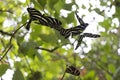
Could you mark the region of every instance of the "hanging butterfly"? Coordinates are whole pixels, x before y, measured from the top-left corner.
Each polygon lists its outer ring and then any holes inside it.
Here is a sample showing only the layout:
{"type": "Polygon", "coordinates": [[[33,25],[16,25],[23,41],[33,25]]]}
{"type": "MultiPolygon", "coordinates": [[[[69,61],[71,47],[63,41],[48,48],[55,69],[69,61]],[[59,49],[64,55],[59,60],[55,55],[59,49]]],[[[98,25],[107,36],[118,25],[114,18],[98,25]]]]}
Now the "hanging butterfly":
{"type": "Polygon", "coordinates": [[[43,25],[48,26],[57,30],[59,30],[59,26],[62,25],[62,22],[56,19],[49,16],[45,16],[44,14],[40,14],[42,13],[34,8],[27,8],[28,14],[29,12],[30,19],[26,27],[26,28],[28,31],[30,27],[30,23],[35,20],[37,21],[35,23],[43,25]]]}
{"type": "Polygon", "coordinates": [[[73,75],[78,76],[80,75],[80,72],[75,66],[71,65],[66,65],[66,69],[65,72],[73,75]]]}

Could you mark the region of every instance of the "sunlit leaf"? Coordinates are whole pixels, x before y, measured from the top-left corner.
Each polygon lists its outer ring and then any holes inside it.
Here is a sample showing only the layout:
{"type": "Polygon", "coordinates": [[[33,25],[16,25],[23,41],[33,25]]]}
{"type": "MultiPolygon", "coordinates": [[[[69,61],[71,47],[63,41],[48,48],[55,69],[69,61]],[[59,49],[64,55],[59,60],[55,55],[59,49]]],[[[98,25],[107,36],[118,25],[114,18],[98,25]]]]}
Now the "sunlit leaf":
{"type": "Polygon", "coordinates": [[[43,10],[47,2],[46,0],[40,1],[41,0],[37,0],[40,5],[41,8],[42,6],[43,10]]]}
{"type": "Polygon", "coordinates": [[[59,13],[62,8],[63,8],[64,4],[63,0],[59,0],[54,6],[54,9],[59,13]]]}
{"type": "Polygon", "coordinates": [[[86,8],[83,4],[82,7],[84,10],[86,8]]]}
{"type": "Polygon", "coordinates": [[[114,70],[116,70],[114,65],[113,64],[109,64],[108,67],[109,67],[109,71],[113,73],[116,71],[114,70]]]}
{"type": "Polygon", "coordinates": [[[56,36],[57,35],[51,34],[48,35],[44,34],[40,34],[40,39],[41,37],[42,41],[53,44],[55,44],[59,41],[58,40],[56,36]]]}
{"type": "Polygon", "coordinates": [[[71,3],[69,4],[65,4],[63,8],[66,10],[71,10],[72,9],[72,5],[74,4],[71,3]]]}
{"type": "Polygon", "coordinates": [[[25,80],[23,75],[21,71],[18,69],[16,69],[13,75],[13,76],[12,80],[25,80]]]}
{"type": "Polygon", "coordinates": [[[20,47],[19,45],[19,50],[20,54],[27,55],[32,58],[34,58],[34,57],[37,52],[38,51],[34,48],[40,45],[37,45],[37,43],[32,41],[28,41],[30,42],[25,42],[21,43],[20,47]]]}
{"type": "Polygon", "coordinates": [[[49,8],[53,9],[54,5],[60,0],[48,0],[48,4],[49,8]]]}
{"type": "Polygon", "coordinates": [[[73,12],[69,14],[68,13],[67,22],[68,24],[73,22],[74,18],[74,13],[73,12]]]}
{"type": "Polygon", "coordinates": [[[111,19],[108,19],[104,20],[104,22],[100,22],[99,24],[107,30],[109,29],[110,26],[111,28],[111,19]]]}
{"type": "Polygon", "coordinates": [[[9,67],[9,65],[7,64],[0,64],[0,75],[1,77],[4,73],[5,75],[5,73],[9,67]]]}

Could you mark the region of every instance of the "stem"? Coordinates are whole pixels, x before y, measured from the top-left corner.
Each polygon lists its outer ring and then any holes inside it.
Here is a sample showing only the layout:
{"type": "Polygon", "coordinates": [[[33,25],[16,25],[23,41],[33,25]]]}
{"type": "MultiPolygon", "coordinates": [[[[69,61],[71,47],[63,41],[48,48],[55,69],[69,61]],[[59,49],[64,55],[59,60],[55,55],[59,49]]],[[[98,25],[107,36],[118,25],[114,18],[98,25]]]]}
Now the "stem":
{"type": "Polygon", "coordinates": [[[64,73],[61,79],[62,80],[63,80],[63,79],[65,75],[66,71],[64,71],[64,73]]]}
{"type": "Polygon", "coordinates": [[[8,49],[5,53],[0,59],[1,62],[2,60],[5,56],[6,56],[8,52],[12,47],[12,45],[10,45],[8,49]]]}
{"type": "Polygon", "coordinates": [[[3,51],[3,54],[5,52],[5,54],[1,57],[0,62],[7,55],[8,52],[12,48],[12,44],[11,44],[12,40],[16,33],[17,33],[23,26],[27,24],[27,22],[25,23],[17,29],[16,29],[11,36],[11,38],[10,38],[9,42],[6,48],[5,48],[5,50],[3,51]],[[8,47],[8,50],[7,50],[8,47]],[[6,51],[6,52],[5,51],[6,51]]]}

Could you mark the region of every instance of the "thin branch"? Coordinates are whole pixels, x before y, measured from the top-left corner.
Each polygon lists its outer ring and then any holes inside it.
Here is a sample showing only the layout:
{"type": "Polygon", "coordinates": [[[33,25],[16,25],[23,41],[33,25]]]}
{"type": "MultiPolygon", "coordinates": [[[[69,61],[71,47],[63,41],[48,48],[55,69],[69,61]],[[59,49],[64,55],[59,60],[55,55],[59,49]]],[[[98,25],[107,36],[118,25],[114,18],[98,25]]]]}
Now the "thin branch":
{"type": "Polygon", "coordinates": [[[12,10],[10,9],[6,10],[0,9],[0,12],[7,12],[13,14],[12,10]]]}
{"type": "Polygon", "coordinates": [[[2,30],[0,30],[0,32],[3,36],[4,35],[12,36],[12,34],[4,31],[2,30]]]}
{"type": "Polygon", "coordinates": [[[40,49],[45,51],[50,52],[53,50],[51,49],[52,50],[48,49],[39,47],[35,47],[36,49],[40,49]]]}
{"type": "Polygon", "coordinates": [[[0,59],[0,61],[4,58],[10,49],[12,48],[12,44],[11,44],[12,40],[15,35],[25,25],[27,24],[27,22],[25,23],[13,32],[13,34],[11,36],[10,40],[9,40],[9,42],[6,48],[5,48],[5,50],[3,51],[3,54],[5,52],[5,54],[3,55],[3,57],[0,59]],[[8,47],[8,50],[7,50],[8,47]],[[7,51],[6,50],[7,50],[7,51]],[[6,51],[6,52],[5,51],[6,51]]]}
{"type": "Polygon", "coordinates": [[[8,49],[0,59],[1,62],[2,60],[5,56],[6,56],[8,52],[12,47],[12,45],[10,45],[8,49]]]}
{"type": "Polygon", "coordinates": [[[76,57],[77,59],[76,53],[73,53],[73,56],[74,64],[76,67],[76,57]]]}
{"type": "Polygon", "coordinates": [[[63,80],[64,76],[65,76],[66,70],[65,70],[63,75],[61,79],[62,80],[63,80]]]}
{"type": "Polygon", "coordinates": [[[27,22],[25,23],[16,30],[14,31],[10,39],[9,44],[11,44],[12,39],[15,35],[23,26],[27,24],[27,22]]]}
{"type": "Polygon", "coordinates": [[[9,41],[9,44],[7,45],[10,45],[12,41],[12,40],[15,35],[23,26],[27,24],[28,23],[24,23],[23,25],[18,28],[18,29],[14,31],[9,41]]]}
{"type": "Polygon", "coordinates": [[[69,43],[67,43],[65,44],[63,44],[52,49],[48,49],[39,47],[35,47],[36,49],[40,49],[48,52],[53,52],[59,48],[67,44],[69,43]]]}

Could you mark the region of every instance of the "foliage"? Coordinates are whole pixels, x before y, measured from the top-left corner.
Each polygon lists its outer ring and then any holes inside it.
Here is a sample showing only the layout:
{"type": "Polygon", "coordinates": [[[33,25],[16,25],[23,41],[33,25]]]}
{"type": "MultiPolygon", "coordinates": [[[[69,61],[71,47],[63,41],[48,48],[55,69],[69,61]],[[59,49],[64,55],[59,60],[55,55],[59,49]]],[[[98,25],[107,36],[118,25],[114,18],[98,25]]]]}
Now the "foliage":
{"type": "MultiPolygon", "coordinates": [[[[80,80],[80,78],[83,80],[119,80],[120,76],[120,36],[119,31],[120,33],[120,27],[119,23],[120,19],[120,1],[118,0],[100,0],[100,5],[96,6],[91,2],[93,1],[97,3],[98,0],[91,0],[87,1],[89,6],[88,8],[85,4],[79,3],[82,4],[76,3],[84,0],[70,0],[71,2],[69,3],[65,2],[69,0],[28,0],[25,2],[21,2],[21,0],[1,0],[0,3],[0,57],[2,60],[0,62],[0,76],[2,80],[2,77],[8,69],[10,69],[14,71],[13,78],[11,79],[16,80],[61,80],[66,68],[66,64],[68,63],[74,65],[79,69],[80,69],[80,76],[76,76],[66,73],[64,77],[64,80],[80,80]],[[78,50],[78,52],[74,50],[74,47],[69,39],[65,39],[56,31],[48,27],[41,25],[35,24],[34,21],[31,25],[31,30],[28,32],[25,28],[25,24],[29,18],[28,14],[26,10],[26,8],[31,5],[29,4],[33,4],[35,8],[48,15],[56,18],[62,22],[62,27],[63,25],[65,29],[69,27],[69,25],[76,26],[77,24],[77,20],[75,16],[74,12],[77,11],[82,14],[81,15],[83,19],[84,18],[89,14],[83,13],[79,10],[82,10],[87,11],[92,14],[92,12],[96,12],[96,14],[104,18],[103,21],[96,22],[98,29],[98,31],[100,31],[102,37],[97,39],[95,39],[91,42],[93,43],[91,48],[92,49],[87,52],[85,50],[89,45],[83,41],[83,42],[78,50]],[[66,10],[67,15],[66,17],[64,13],[61,12],[65,10],[66,10]],[[113,13],[113,11],[115,7],[115,13],[113,13]],[[76,9],[73,9],[74,5],[76,9]],[[99,6],[104,8],[103,10],[99,6]],[[111,16],[107,15],[111,13],[111,16]],[[99,30],[103,28],[103,31],[99,30]],[[2,56],[5,55],[4,59],[2,56]]],[[[96,20],[96,17],[94,17],[94,20],[96,20]]]]}

